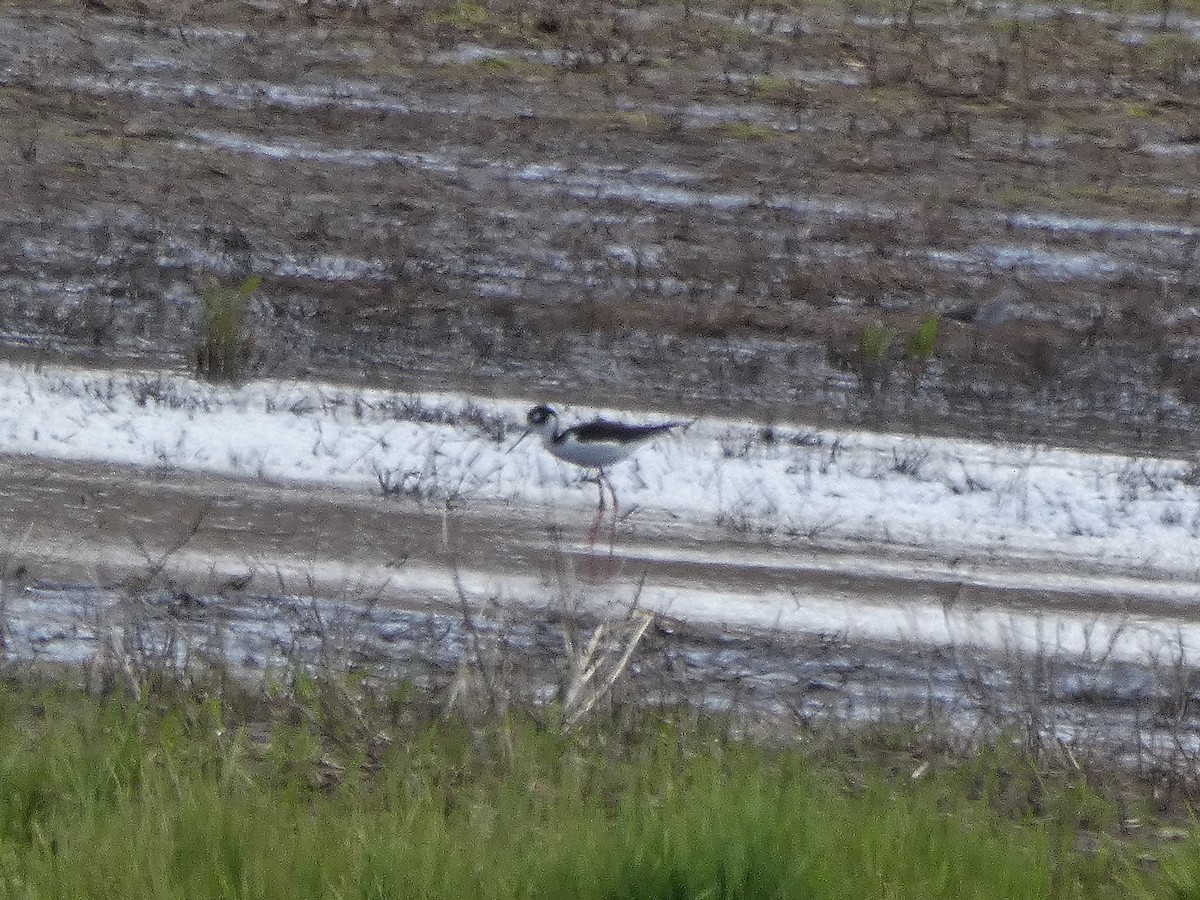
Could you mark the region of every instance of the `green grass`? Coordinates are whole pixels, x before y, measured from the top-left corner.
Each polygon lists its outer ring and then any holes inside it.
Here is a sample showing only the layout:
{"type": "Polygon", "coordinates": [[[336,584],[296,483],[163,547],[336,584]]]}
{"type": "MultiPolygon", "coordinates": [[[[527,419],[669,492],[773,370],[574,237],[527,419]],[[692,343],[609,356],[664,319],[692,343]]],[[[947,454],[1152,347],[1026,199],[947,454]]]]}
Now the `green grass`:
{"type": "Polygon", "coordinates": [[[1156,118],[1156,111],[1144,102],[1126,102],[1123,106],[1123,110],[1126,116],[1130,118],[1146,120],[1156,118]]]}
{"type": "Polygon", "coordinates": [[[935,352],[940,321],[940,317],[936,313],[927,316],[913,334],[909,336],[906,348],[906,353],[909,358],[920,363],[925,363],[932,357],[935,352]]]}
{"type": "MultiPolygon", "coordinates": [[[[1159,883],[1131,862],[1136,849],[1105,838],[1093,853],[1075,850],[1080,830],[1112,828],[1119,806],[1071,776],[1047,778],[1018,752],[999,749],[930,766],[921,778],[891,750],[881,755],[759,747],[726,739],[717,728],[687,717],[642,716],[564,737],[517,718],[474,729],[409,713],[400,699],[339,728],[295,700],[242,713],[202,694],[147,691],[148,700],[96,699],[67,687],[33,688],[7,684],[0,694],[0,897],[139,898],[275,897],[454,898],[1007,898],[1152,896],[1159,883]]],[[[1197,864],[1171,861],[1180,896],[1196,896],[1197,864]]],[[[1180,848],[1179,860],[1195,859],[1195,840],[1180,848]]]]}
{"type": "Polygon", "coordinates": [[[767,126],[743,122],[721,125],[718,131],[731,138],[749,141],[769,140],[778,136],[772,129],[767,126]]]}
{"type": "Polygon", "coordinates": [[[452,7],[433,16],[433,21],[438,24],[448,25],[462,29],[467,29],[480,27],[488,22],[489,14],[486,7],[478,3],[462,0],[452,7]]]}
{"type": "Polygon", "coordinates": [[[862,361],[867,364],[879,364],[885,360],[897,335],[896,329],[884,325],[880,322],[871,322],[862,327],[859,337],[859,351],[862,361]]]}

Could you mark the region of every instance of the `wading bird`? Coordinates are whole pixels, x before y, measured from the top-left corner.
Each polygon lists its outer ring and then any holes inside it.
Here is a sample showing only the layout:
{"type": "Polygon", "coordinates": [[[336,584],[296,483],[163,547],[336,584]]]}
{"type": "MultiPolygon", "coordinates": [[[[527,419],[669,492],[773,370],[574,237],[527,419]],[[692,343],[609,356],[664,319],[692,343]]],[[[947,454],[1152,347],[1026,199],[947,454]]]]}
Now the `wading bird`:
{"type": "Polygon", "coordinates": [[[613,503],[613,526],[614,532],[618,511],[618,500],[604,469],[628,458],[639,448],[654,438],[667,433],[674,429],[688,427],[692,422],[677,421],[647,425],[637,425],[611,421],[600,418],[564,429],[559,429],[559,416],[552,407],[539,405],[530,409],[526,416],[527,434],[531,433],[539,435],[546,449],[556,457],[586,469],[596,469],[599,497],[596,520],[591,532],[593,540],[606,506],[605,495],[606,486],[613,503]]]}

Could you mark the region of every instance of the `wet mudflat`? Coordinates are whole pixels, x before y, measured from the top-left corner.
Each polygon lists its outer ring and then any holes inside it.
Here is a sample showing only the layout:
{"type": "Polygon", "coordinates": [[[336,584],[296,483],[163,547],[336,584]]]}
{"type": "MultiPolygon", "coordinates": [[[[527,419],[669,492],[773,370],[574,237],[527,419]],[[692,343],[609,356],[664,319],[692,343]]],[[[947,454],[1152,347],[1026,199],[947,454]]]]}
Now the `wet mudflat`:
{"type": "Polygon", "coordinates": [[[11,460],[0,477],[0,506],[6,523],[4,651],[13,660],[78,663],[125,653],[148,667],[217,664],[251,679],[304,662],[446,689],[461,669],[485,653],[504,659],[503,669],[530,697],[549,696],[568,655],[563,638],[609,622],[605,640],[620,649],[621,622],[647,611],[655,614],[621,686],[642,702],[692,702],[790,726],[825,718],[944,720],[961,732],[1015,726],[1047,739],[1086,743],[1142,765],[1178,765],[1197,750],[1188,721],[1175,715],[1192,690],[1184,659],[1200,628],[1200,614],[1099,577],[1075,591],[1035,589],[1040,573],[1027,571],[1007,584],[964,578],[947,563],[895,559],[889,576],[880,575],[881,559],[857,566],[848,547],[812,547],[771,554],[712,530],[647,524],[609,544],[588,545],[581,522],[548,522],[545,509],[477,508],[469,515],[354,493],[164,474],[152,477],[116,467],[11,460]]]}
{"type": "Polygon", "coordinates": [[[115,2],[96,5],[7,3],[0,18],[0,113],[8,138],[0,232],[0,336],[10,348],[33,346],[58,357],[139,359],[179,368],[192,362],[202,279],[264,277],[255,305],[257,374],[307,374],[409,387],[441,384],[510,395],[542,391],[586,402],[694,410],[730,403],[771,420],[843,423],[1156,448],[1189,444],[1196,390],[1197,267],[1196,18],[1188,5],[1174,11],[1021,5],[888,9],[704,4],[534,8],[519,4],[207,4],[180,13],[173,4],[115,2]],[[912,359],[908,339],[932,313],[946,315],[932,359],[912,359]],[[978,306],[1010,288],[999,314],[978,316],[978,306]]]}

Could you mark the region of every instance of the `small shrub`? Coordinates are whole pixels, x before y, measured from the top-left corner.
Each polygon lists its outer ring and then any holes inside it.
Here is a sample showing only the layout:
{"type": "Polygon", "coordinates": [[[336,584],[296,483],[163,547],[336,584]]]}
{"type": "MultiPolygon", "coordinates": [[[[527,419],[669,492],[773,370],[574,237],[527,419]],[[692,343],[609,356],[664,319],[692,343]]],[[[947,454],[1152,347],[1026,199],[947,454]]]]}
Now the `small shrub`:
{"type": "Polygon", "coordinates": [[[896,330],[879,322],[873,322],[864,326],[860,334],[859,347],[861,359],[866,364],[880,364],[885,360],[897,334],[896,330]]]}
{"type": "Polygon", "coordinates": [[[935,350],[940,319],[936,313],[928,316],[910,337],[907,343],[906,355],[921,367],[932,357],[935,350]]]}
{"type": "Polygon", "coordinates": [[[909,477],[915,480],[920,480],[923,469],[929,458],[929,450],[923,447],[918,447],[901,454],[896,447],[892,449],[892,460],[891,471],[897,474],[909,477]]]}
{"type": "Polygon", "coordinates": [[[260,285],[259,276],[250,276],[234,289],[212,279],[203,289],[201,297],[201,339],[196,349],[196,368],[199,375],[212,381],[234,381],[242,376],[252,348],[252,338],[247,334],[246,317],[247,302],[260,285]]]}
{"type": "Polygon", "coordinates": [[[864,325],[859,335],[858,350],[859,371],[865,385],[873,389],[881,387],[887,377],[887,358],[897,335],[896,330],[877,321],[864,325]]]}

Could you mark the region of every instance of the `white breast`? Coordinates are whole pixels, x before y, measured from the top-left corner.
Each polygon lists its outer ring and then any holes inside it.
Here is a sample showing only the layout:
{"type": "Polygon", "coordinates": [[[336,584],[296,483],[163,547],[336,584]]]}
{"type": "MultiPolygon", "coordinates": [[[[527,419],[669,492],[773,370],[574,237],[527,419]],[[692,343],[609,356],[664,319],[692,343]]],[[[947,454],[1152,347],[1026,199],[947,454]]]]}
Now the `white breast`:
{"type": "Polygon", "coordinates": [[[579,442],[570,434],[562,442],[555,442],[551,436],[543,439],[545,446],[554,456],[585,468],[598,468],[614,464],[628,458],[636,447],[636,444],[609,442],[579,442]]]}

